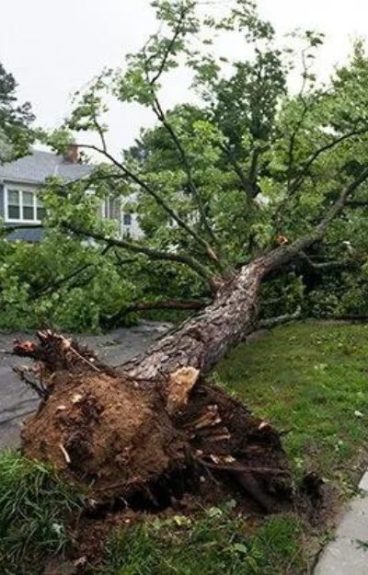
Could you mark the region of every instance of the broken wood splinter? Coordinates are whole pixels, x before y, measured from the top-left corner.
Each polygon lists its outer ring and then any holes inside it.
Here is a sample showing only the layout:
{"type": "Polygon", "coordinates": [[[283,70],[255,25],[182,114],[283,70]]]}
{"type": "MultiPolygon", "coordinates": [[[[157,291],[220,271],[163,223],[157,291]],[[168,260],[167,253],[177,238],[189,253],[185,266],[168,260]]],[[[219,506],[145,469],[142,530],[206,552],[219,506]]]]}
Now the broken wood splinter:
{"type": "Polygon", "coordinates": [[[62,452],[64,457],[67,464],[70,465],[71,461],[70,457],[67,451],[61,442],[59,445],[59,447],[62,452]]]}

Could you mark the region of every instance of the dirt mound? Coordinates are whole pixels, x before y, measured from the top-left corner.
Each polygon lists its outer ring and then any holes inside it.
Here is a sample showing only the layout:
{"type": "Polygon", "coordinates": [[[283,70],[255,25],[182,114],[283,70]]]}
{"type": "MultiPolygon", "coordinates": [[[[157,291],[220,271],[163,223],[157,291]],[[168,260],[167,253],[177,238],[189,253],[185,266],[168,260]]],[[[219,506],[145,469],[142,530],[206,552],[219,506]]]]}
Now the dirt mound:
{"type": "Polygon", "coordinates": [[[266,422],[253,417],[245,407],[221,389],[209,385],[200,378],[197,370],[190,368],[182,369],[156,382],[135,381],[116,373],[99,363],[89,351],[78,347],[75,343],[49,332],[41,332],[38,344],[27,342],[16,346],[17,353],[31,356],[38,362],[33,374],[43,383],[40,389],[42,401],[38,412],[26,422],[22,435],[22,448],[26,456],[51,463],[71,480],[81,482],[90,490],[90,495],[100,504],[109,501],[123,500],[129,503],[148,499],[159,506],[165,500],[168,505],[171,497],[180,497],[189,489],[196,489],[205,476],[217,481],[235,483],[250,496],[266,511],[272,511],[291,499],[293,488],[287,461],[278,433],[266,422]]]}
{"type": "Polygon", "coordinates": [[[108,498],[122,494],[126,496],[140,484],[150,483],[184,458],[182,442],[163,407],[161,399],[150,390],[137,390],[131,382],[103,374],[99,375],[91,374],[72,376],[60,372],[55,380],[52,392],[40,408],[37,414],[29,419],[22,433],[23,452],[29,457],[50,462],[60,470],[89,485],[96,496],[108,498]]]}

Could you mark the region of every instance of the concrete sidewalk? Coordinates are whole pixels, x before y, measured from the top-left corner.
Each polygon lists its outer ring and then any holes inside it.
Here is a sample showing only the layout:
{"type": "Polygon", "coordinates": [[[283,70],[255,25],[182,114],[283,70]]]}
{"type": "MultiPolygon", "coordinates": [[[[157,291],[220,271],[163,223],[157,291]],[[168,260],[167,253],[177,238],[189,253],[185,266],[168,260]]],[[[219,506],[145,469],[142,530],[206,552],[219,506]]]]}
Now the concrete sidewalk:
{"type": "Polygon", "coordinates": [[[354,497],[337,528],[335,539],[328,544],[324,550],[320,559],[314,571],[314,575],[368,575],[368,470],[359,484],[360,494],[354,497]]]}

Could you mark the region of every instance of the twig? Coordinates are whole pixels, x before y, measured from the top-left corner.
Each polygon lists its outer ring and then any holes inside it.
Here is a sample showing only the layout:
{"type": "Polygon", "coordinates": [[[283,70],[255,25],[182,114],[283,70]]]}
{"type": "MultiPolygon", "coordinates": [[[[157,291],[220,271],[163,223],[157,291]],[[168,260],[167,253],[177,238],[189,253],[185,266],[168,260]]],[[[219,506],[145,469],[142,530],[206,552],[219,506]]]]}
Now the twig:
{"type": "Polygon", "coordinates": [[[72,352],[81,360],[94,370],[100,373],[101,373],[101,370],[90,361],[78,352],[75,348],[71,346],[69,349],[72,352]]]}
{"type": "Polygon", "coordinates": [[[268,319],[262,320],[258,323],[258,328],[266,328],[264,329],[270,328],[293,321],[301,317],[301,311],[302,311],[299,305],[297,309],[293,314],[285,314],[280,316],[274,317],[268,319]]]}
{"type": "Polygon", "coordinates": [[[59,447],[63,454],[66,462],[69,466],[71,462],[71,461],[70,457],[67,451],[61,442],[59,445],[59,447]]]}

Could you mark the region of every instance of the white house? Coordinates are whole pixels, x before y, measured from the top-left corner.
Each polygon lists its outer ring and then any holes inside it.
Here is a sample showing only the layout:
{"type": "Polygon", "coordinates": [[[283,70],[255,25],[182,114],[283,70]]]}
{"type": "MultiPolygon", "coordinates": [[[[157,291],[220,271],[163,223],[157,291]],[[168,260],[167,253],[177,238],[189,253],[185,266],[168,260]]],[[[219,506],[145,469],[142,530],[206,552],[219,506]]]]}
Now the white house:
{"type": "MultiPolygon", "coordinates": [[[[42,201],[42,194],[41,189],[47,178],[57,176],[66,182],[70,182],[82,179],[90,175],[94,169],[94,165],[80,164],[78,146],[72,145],[65,156],[38,150],[33,150],[31,154],[12,162],[0,165],[0,218],[4,221],[6,226],[20,226],[20,228],[11,232],[7,238],[12,239],[19,239],[32,242],[39,241],[43,235],[43,231],[40,227],[45,211],[42,201]]],[[[117,220],[122,236],[137,237],[141,234],[138,222],[135,215],[123,211],[120,203],[112,198],[105,201],[101,208],[101,217],[117,220]]]]}

